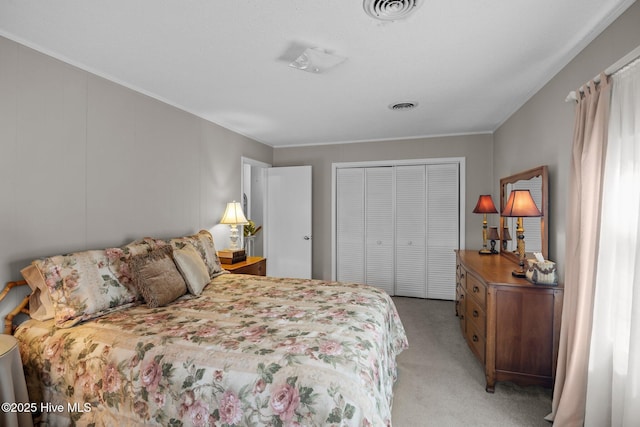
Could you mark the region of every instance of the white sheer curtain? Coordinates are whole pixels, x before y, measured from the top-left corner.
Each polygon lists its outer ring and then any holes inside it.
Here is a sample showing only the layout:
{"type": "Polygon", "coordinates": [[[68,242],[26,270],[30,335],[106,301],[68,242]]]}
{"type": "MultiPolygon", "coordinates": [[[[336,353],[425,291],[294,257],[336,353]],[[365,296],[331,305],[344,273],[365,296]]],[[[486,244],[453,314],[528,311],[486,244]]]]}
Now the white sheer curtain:
{"type": "Polygon", "coordinates": [[[589,360],[585,422],[586,427],[621,426],[640,426],[640,59],[613,75],[610,118],[603,186],[600,235],[589,360]]]}

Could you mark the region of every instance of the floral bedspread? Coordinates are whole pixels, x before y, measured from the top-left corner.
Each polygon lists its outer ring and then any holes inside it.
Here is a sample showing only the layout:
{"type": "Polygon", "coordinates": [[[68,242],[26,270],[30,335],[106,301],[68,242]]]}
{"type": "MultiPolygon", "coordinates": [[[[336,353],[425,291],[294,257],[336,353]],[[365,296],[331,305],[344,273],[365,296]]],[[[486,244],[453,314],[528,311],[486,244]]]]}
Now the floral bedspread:
{"type": "Polygon", "coordinates": [[[199,297],[185,296],[166,307],[151,309],[139,306],[112,313],[67,329],[56,329],[51,322],[27,321],[17,330],[31,400],[38,403],[43,425],[115,426],[146,425],[181,426],[391,426],[392,387],[396,377],[396,356],[408,346],[404,329],[391,298],[379,289],[356,284],[227,274],[214,278],[199,297]]]}

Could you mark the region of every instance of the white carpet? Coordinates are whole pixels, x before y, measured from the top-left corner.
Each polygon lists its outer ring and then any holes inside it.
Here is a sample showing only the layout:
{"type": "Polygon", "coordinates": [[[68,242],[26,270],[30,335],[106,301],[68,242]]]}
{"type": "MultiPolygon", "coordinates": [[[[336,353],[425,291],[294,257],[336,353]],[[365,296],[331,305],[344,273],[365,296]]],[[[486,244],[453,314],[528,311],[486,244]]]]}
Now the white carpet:
{"type": "Polygon", "coordinates": [[[409,348],[398,357],[399,377],[394,389],[393,420],[394,427],[432,426],[437,427],[478,426],[535,426],[548,427],[552,425],[543,419],[551,410],[551,390],[540,387],[521,387],[509,382],[497,382],[494,395],[486,392],[483,367],[471,352],[463,338],[457,318],[454,313],[454,302],[393,297],[408,336],[409,348]]]}

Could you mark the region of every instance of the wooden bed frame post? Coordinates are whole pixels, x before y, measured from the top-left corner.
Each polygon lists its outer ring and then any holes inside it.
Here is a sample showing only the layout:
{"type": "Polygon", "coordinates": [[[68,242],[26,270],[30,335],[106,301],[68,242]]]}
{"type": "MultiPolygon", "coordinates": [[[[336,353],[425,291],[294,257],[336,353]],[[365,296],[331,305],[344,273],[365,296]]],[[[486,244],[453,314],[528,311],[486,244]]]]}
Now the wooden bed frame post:
{"type": "MultiPolygon", "coordinates": [[[[4,334],[13,335],[13,319],[20,313],[29,314],[28,307],[29,300],[29,296],[26,296],[5,318],[5,324],[3,332],[4,334]]],[[[16,287],[23,286],[27,285],[26,281],[22,280],[18,281],[12,281],[7,283],[4,288],[0,294],[0,302],[6,298],[12,289],[16,287]]]]}

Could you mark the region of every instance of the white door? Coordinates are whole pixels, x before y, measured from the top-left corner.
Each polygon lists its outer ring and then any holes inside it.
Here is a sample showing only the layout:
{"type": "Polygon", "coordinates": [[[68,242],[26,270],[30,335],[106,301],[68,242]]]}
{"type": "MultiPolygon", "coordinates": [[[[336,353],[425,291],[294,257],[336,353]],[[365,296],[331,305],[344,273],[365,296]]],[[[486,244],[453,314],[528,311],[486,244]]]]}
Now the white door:
{"type": "Polygon", "coordinates": [[[337,182],[336,189],[336,216],[337,220],[336,243],[336,277],[337,281],[365,283],[365,191],[364,168],[344,168],[337,170],[336,177],[337,182]]]}
{"type": "Polygon", "coordinates": [[[395,295],[393,262],[394,252],[394,232],[393,228],[394,220],[393,214],[394,210],[393,195],[393,167],[373,167],[365,169],[365,237],[366,241],[365,248],[365,280],[367,284],[375,286],[384,290],[390,295],[395,295]]]}
{"type": "Polygon", "coordinates": [[[311,166],[295,166],[293,167],[276,167],[266,169],[267,175],[267,200],[265,233],[267,234],[267,276],[279,277],[311,278],[312,262],[312,172],[311,166]]]}
{"type": "Polygon", "coordinates": [[[454,250],[460,248],[459,227],[459,164],[434,164],[427,167],[427,284],[427,298],[450,300],[455,300],[455,279],[456,259],[454,250]]]}
{"type": "Polygon", "coordinates": [[[424,298],[427,296],[426,269],[426,165],[408,165],[396,167],[396,258],[395,271],[396,295],[424,298]]]}
{"type": "Polygon", "coordinates": [[[463,225],[459,220],[464,209],[463,170],[459,158],[437,162],[363,166],[351,163],[334,169],[334,218],[333,277],[340,281],[353,281],[366,283],[383,289],[391,295],[451,300],[455,299],[455,250],[463,247],[463,225]]]}

